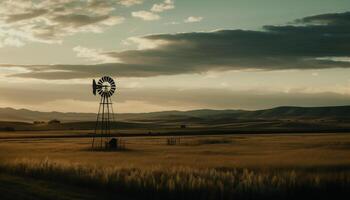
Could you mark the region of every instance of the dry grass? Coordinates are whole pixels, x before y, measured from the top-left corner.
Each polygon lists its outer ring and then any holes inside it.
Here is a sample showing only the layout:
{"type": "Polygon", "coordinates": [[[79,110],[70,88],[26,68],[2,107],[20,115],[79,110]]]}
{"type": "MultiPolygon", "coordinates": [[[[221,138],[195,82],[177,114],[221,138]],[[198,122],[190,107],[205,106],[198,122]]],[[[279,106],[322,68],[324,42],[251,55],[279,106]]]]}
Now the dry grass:
{"type": "Polygon", "coordinates": [[[156,137],[125,138],[126,146],[129,151],[121,152],[92,152],[87,150],[91,145],[91,140],[82,138],[54,139],[30,139],[0,140],[0,162],[15,159],[27,158],[41,160],[47,157],[53,160],[81,163],[87,165],[98,165],[102,167],[108,166],[112,167],[116,165],[125,167],[132,166],[145,168],[156,166],[168,167],[177,166],[186,166],[194,168],[218,168],[222,167],[235,168],[296,168],[315,167],[350,166],[350,135],[346,134],[296,134],[282,135],[272,134],[270,135],[243,135],[221,136],[181,137],[181,144],[202,144],[200,145],[178,145],[172,146],[166,145],[166,138],[156,137]],[[232,141],[228,144],[226,141],[232,141]]]}
{"type": "Polygon", "coordinates": [[[61,182],[101,190],[113,193],[122,193],[128,196],[144,197],[150,199],[264,199],[268,198],[285,199],[332,199],[336,199],[340,195],[349,195],[350,189],[350,134],[300,134],[272,135],[246,135],[191,137],[181,137],[181,143],[191,145],[178,145],[172,146],[166,145],[166,138],[156,137],[125,138],[129,151],[117,152],[92,152],[87,150],[90,145],[90,139],[30,139],[0,140],[0,169],[7,172],[36,178],[61,182]]]}
{"type": "Polygon", "coordinates": [[[63,182],[67,184],[76,185],[128,195],[150,199],[252,199],[280,198],[287,199],[308,197],[317,198],[334,197],[338,195],[344,195],[349,193],[350,185],[350,171],[338,171],[319,173],[312,173],[303,171],[287,170],[282,170],[256,171],[245,169],[198,169],[186,167],[182,167],[166,168],[156,167],[148,169],[132,168],[108,167],[103,168],[97,167],[87,167],[82,165],[69,163],[56,162],[46,159],[41,161],[29,160],[18,160],[0,164],[0,169],[9,173],[19,174],[36,178],[63,182]]]}

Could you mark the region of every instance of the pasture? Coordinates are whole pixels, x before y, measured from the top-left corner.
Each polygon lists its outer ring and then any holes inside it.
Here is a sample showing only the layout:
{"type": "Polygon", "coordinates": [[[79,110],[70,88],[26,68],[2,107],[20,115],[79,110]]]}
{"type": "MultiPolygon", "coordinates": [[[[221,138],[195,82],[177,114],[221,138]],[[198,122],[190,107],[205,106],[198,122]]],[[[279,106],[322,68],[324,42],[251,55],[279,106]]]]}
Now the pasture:
{"type": "Polygon", "coordinates": [[[91,138],[22,138],[20,133],[17,138],[0,140],[0,155],[1,167],[5,174],[20,174],[41,179],[58,180],[62,182],[70,182],[75,185],[87,182],[105,188],[114,188],[107,191],[112,192],[118,188],[128,188],[123,191],[134,196],[136,191],[144,191],[146,196],[152,198],[160,198],[172,194],[177,199],[202,198],[203,194],[208,199],[234,199],[238,196],[244,199],[251,198],[253,194],[264,197],[291,197],[284,193],[288,190],[294,191],[294,196],[305,192],[305,188],[310,188],[316,194],[321,195],[325,192],[335,191],[339,194],[349,189],[350,177],[350,135],[343,133],[329,133],[325,134],[251,134],[200,136],[181,136],[179,145],[167,145],[166,136],[122,137],[126,144],[127,149],[123,151],[105,152],[93,152],[89,150],[91,138]],[[85,177],[93,171],[93,175],[89,175],[89,182],[85,177]],[[105,181],[101,181],[101,177],[107,177],[105,181]],[[327,188],[332,184],[335,188],[327,188]],[[131,174],[137,178],[130,178],[131,174]],[[195,180],[197,186],[193,186],[195,180]],[[70,177],[65,179],[66,175],[70,177]]]}
{"type": "Polygon", "coordinates": [[[120,166],[145,167],[162,166],[181,166],[211,168],[215,167],[264,168],[279,168],[325,166],[323,167],[331,166],[350,165],[350,135],[343,133],[330,133],[326,134],[289,134],[227,135],[205,136],[180,136],[181,141],[179,145],[166,145],[166,137],[122,137],[125,142],[128,150],[113,152],[91,152],[89,149],[91,144],[91,138],[57,138],[39,139],[41,138],[12,139],[0,140],[0,160],[6,160],[23,159],[21,158],[41,160],[47,158],[54,160],[92,165],[111,166],[117,165],[120,166]]]}

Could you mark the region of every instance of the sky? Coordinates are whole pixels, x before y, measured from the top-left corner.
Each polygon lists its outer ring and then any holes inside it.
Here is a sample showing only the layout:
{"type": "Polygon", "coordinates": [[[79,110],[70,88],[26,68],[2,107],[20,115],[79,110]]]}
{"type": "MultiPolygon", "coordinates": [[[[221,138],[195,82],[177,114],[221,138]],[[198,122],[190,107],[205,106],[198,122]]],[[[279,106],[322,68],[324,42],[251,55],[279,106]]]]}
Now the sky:
{"type": "Polygon", "coordinates": [[[0,8],[0,107],[23,108],[42,111],[81,112],[97,112],[99,97],[92,94],[91,87],[92,78],[97,80],[102,76],[107,75],[113,77],[117,84],[116,92],[112,97],[116,111],[122,113],[132,113],[171,110],[214,109],[244,109],[248,110],[265,109],[280,106],[327,106],[350,105],[350,0],[217,0],[56,0],[1,0],[0,8]]]}

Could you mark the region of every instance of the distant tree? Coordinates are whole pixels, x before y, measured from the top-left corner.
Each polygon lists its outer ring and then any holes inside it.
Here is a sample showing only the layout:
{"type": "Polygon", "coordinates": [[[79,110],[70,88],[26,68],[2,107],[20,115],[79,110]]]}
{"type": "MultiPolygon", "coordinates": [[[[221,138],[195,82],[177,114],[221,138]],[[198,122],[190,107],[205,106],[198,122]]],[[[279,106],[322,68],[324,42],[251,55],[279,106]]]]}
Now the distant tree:
{"type": "Polygon", "coordinates": [[[60,124],[61,122],[59,120],[55,119],[51,120],[47,123],[50,124],[60,124]]]}
{"type": "Polygon", "coordinates": [[[45,122],[43,121],[34,121],[33,124],[45,124],[45,122]]]}
{"type": "Polygon", "coordinates": [[[4,127],[0,129],[2,131],[15,131],[15,128],[13,127],[4,127]]]}

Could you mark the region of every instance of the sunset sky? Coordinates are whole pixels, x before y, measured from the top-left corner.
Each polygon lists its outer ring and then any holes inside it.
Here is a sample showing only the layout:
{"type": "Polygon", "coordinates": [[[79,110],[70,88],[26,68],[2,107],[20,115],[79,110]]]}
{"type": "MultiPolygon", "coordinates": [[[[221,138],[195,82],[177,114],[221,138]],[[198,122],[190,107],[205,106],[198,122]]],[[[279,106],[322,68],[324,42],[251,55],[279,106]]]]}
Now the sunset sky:
{"type": "Polygon", "coordinates": [[[144,112],[168,110],[215,109],[261,109],[279,106],[321,106],[350,105],[350,0],[342,0],[172,0],[1,0],[0,5],[0,107],[24,108],[42,111],[87,112],[97,112],[99,97],[93,95],[91,89],[91,81],[105,75],[113,77],[117,84],[117,91],[113,98],[117,112],[144,112]]]}

